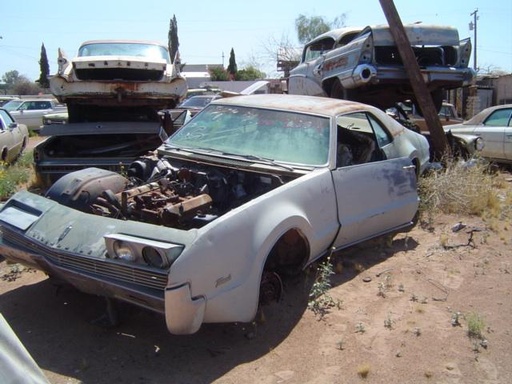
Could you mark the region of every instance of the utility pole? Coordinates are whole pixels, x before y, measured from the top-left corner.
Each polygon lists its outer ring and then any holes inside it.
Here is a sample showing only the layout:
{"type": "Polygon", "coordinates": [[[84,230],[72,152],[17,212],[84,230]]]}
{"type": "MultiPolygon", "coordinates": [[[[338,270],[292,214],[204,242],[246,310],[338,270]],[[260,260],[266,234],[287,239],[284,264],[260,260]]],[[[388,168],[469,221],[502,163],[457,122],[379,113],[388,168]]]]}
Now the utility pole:
{"type": "Polygon", "coordinates": [[[388,22],[391,34],[394,40],[408,76],[417,101],[421,109],[430,133],[431,143],[436,160],[440,160],[445,154],[450,152],[446,135],[440,121],[437,110],[434,105],[432,98],[423,78],[420,68],[396,8],[392,0],[380,0],[381,6],[388,22]]]}
{"type": "Polygon", "coordinates": [[[469,28],[470,30],[474,30],[474,51],[473,49],[474,55],[474,70],[477,71],[477,22],[478,18],[477,13],[478,13],[478,9],[474,9],[476,10],[469,15],[473,17],[473,21],[469,23],[469,28]]]}

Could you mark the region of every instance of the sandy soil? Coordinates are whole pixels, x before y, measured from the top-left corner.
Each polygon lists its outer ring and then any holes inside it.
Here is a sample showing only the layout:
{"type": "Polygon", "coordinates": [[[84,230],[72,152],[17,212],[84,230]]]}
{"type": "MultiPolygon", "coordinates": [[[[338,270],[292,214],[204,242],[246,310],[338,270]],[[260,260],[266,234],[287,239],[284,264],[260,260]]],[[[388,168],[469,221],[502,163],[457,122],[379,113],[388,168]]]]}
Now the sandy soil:
{"type": "Polygon", "coordinates": [[[42,273],[0,261],[0,310],[51,383],[303,383],[512,383],[512,285],[511,222],[485,222],[477,218],[441,215],[428,228],[418,225],[410,233],[397,235],[391,242],[379,239],[332,256],[335,273],[331,278],[332,287],[327,293],[339,307],[330,307],[322,317],[308,308],[308,297],[316,271],[313,267],[300,277],[285,281],[285,294],[280,303],[266,307],[258,321],[253,324],[204,325],[197,334],[189,336],[169,335],[162,316],[122,304],[117,305],[122,323],[118,328],[105,329],[91,323],[104,311],[104,299],[83,294],[69,287],[56,287],[42,273]],[[481,337],[468,336],[469,324],[478,324],[475,319],[482,319],[481,337]],[[452,230],[459,222],[460,231],[452,230]]]}

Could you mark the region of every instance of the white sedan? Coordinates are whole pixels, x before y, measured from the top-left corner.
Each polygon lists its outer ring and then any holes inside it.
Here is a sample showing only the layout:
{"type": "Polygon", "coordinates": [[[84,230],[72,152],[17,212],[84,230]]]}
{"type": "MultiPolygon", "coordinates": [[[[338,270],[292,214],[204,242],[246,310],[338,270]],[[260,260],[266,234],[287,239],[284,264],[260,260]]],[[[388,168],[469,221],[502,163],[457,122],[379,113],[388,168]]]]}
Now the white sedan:
{"type": "Polygon", "coordinates": [[[0,161],[6,163],[10,163],[17,159],[26,147],[29,137],[28,129],[26,125],[17,123],[6,109],[0,109],[0,161]]]}
{"type": "Polygon", "coordinates": [[[484,147],[480,153],[481,156],[495,162],[512,164],[512,104],[488,107],[470,119],[461,124],[452,125],[446,128],[456,134],[469,134],[482,137],[485,143],[484,147]]]}
{"type": "Polygon", "coordinates": [[[0,210],[0,252],[5,258],[35,267],[86,292],[128,302],[163,314],[168,330],[174,334],[190,334],[198,331],[203,323],[248,322],[254,318],[260,304],[278,299],[282,292],[281,278],[299,272],[314,261],[332,252],[380,235],[408,230],[413,224],[418,207],[416,177],[428,166],[429,148],[425,137],[407,129],[378,109],[367,105],[329,98],[285,95],[255,95],[219,99],[211,103],[174,134],[153,154],[138,159],[120,174],[94,167],[64,175],[42,197],[26,191],[17,192],[0,210]]]}

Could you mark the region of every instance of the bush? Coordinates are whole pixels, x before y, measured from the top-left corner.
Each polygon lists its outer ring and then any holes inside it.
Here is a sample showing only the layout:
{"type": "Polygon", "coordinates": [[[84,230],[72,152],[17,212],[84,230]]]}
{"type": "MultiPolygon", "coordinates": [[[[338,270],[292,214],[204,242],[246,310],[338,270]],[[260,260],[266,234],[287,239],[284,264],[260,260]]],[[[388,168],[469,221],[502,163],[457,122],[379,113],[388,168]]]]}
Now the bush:
{"type": "Polygon", "coordinates": [[[433,172],[420,179],[418,185],[420,197],[420,212],[422,217],[426,214],[431,217],[440,213],[495,217],[510,213],[509,211],[503,210],[504,203],[512,197],[503,195],[502,180],[496,173],[491,172],[488,164],[478,161],[472,162],[451,162],[443,170],[433,172]]]}
{"type": "Polygon", "coordinates": [[[24,153],[15,163],[10,165],[4,164],[0,164],[0,200],[6,200],[22,186],[28,184],[33,177],[32,158],[32,151],[24,153]]]}

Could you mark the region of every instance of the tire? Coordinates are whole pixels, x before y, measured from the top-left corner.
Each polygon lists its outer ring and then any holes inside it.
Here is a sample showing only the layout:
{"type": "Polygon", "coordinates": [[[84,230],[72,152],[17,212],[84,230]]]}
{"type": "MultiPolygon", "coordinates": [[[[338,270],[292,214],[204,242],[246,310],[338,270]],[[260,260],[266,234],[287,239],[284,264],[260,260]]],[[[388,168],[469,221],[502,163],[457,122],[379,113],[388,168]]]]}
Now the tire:
{"type": "Polygon", "coordinates": [[[333,83],[330,92],[330,97],[333,98],[347,100],[355,100],[354,97],[354,93],[352,90],[348,90],[346,89],[341,85],[340,81],[336,79],[333,83]]]}

